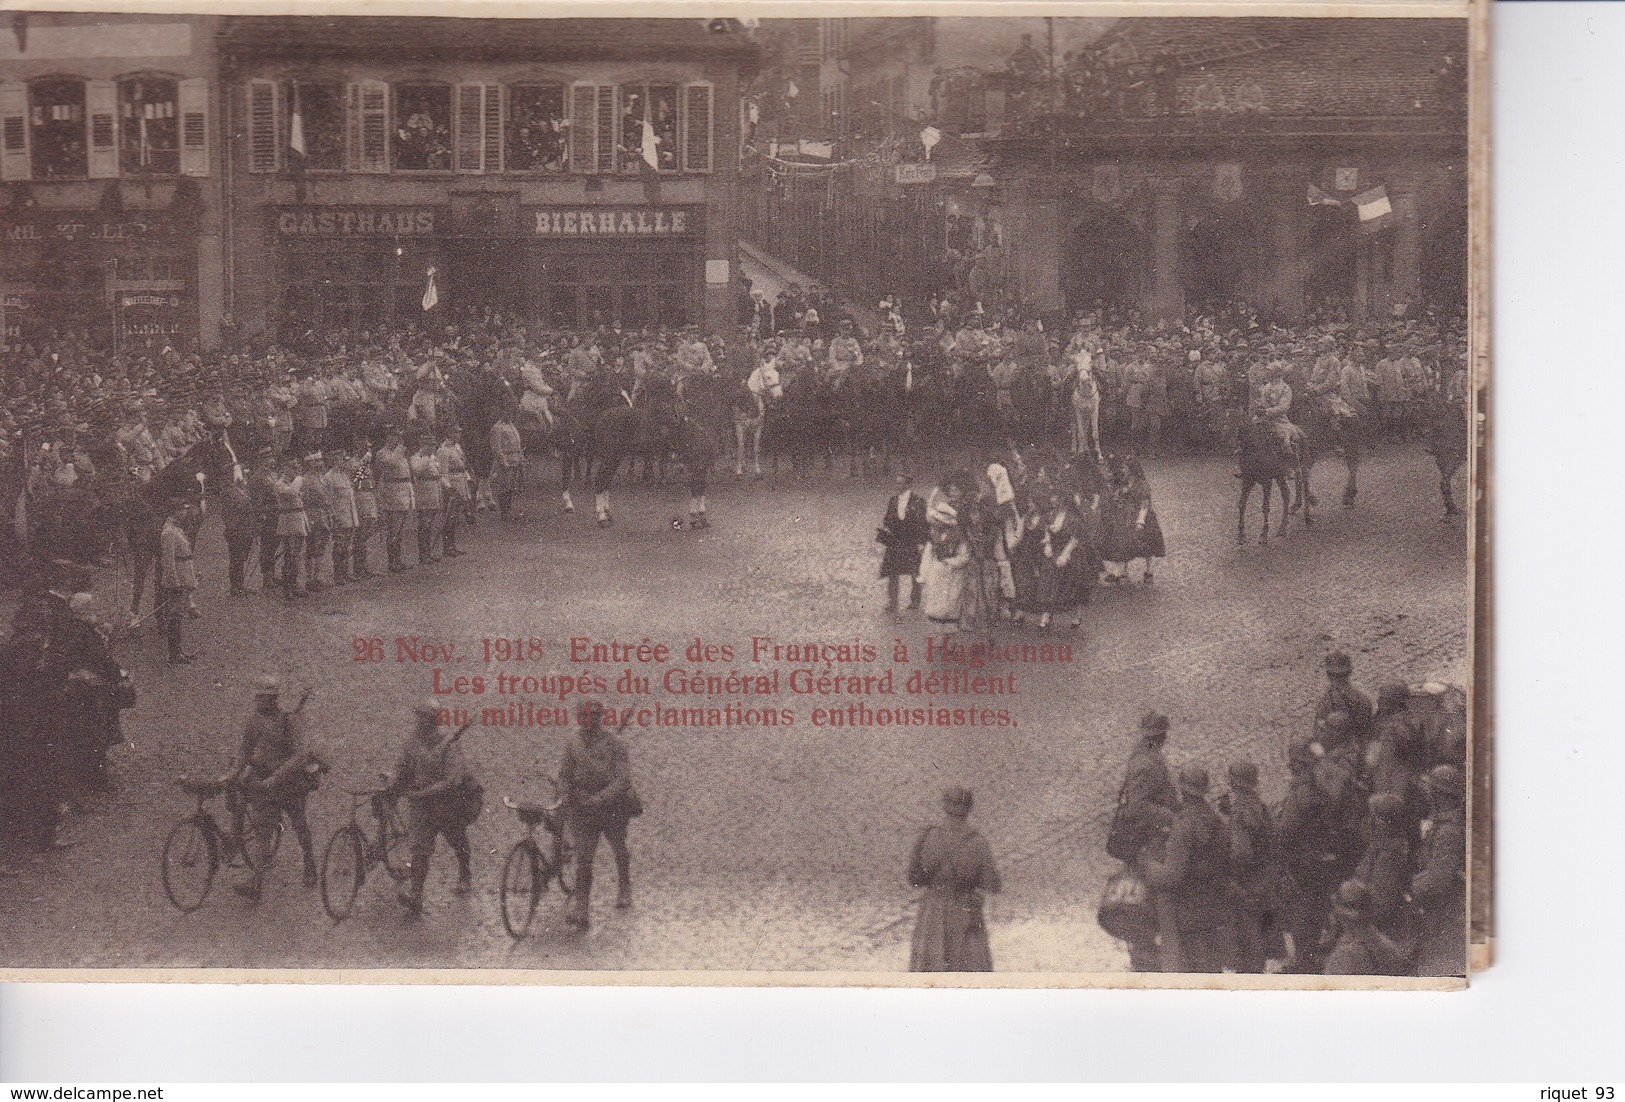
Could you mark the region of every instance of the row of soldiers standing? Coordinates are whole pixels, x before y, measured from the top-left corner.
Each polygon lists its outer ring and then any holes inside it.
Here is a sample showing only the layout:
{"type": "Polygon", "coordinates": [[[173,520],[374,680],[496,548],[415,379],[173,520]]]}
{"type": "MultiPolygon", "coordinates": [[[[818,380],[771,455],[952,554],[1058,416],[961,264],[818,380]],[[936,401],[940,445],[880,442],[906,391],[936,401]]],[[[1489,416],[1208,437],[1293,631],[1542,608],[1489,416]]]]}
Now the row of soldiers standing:
{"type": "Polygon", "coordinates": [[[1141,935],[1128,937],[1132,966],[1136,971],[1359,974],[1438,976],[1465,975],[1465,730],[1458,714],[1426,704],[1440,695],[1424,688],[1421,709],[1411,688],[1396,684],[1383,687],[1376,704],[1351,684],[1352,661],[1338,652],[1325,660],[1329,686],[1317,707],[1314,732],[1288,749],[1290,778],[1284,800],[1273,810],[1262,801],[1257,764],[1242,760],[1228,764],[1228,792],[1212,801],[1208,771],[1193,765],[1171,773],[1164,752],[1169,720],[1154,712],[1143,719],[1107,844],[1108,852],[1126,863],[1122,878],[1137,879],[1149,890],[1151,913],[1141,935]]]}
{"type": "MultiPolygon", "coordinates": [[[[463,554],[458,536],[474,522],[474,483],[456,423],[446,423],[434,430],[416,429],[409,435],[397,424],[389,424],[377,449],[334,447],[302,456],[291,452],[276,460],[272,447],[261,447],[248,474],[225,490],[223,514],[232,595],[245,595],[247,569],[258,543],[258,563],[267,593],[278,582],[286,599],[376,576],[368,554],[375,534],[382,533],[388,573],[410,570],[406,552],[415,534],[416,566],[463,554]]],[[[492,488],[501,520],[512,520],[523,457],[522,439],[509,416],[503,415],[492,429],[493,473],[492,488]]]]}

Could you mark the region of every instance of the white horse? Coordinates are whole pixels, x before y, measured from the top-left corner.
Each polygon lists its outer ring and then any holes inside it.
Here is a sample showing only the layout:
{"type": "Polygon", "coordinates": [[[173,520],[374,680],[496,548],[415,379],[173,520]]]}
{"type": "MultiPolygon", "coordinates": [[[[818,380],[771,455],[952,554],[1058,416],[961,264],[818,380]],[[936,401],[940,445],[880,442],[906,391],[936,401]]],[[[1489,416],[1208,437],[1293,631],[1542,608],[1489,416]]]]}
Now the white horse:
{"type": "Polygon", "coordinates": [[[1092,357],[1086,348],[1079,348],[1068,357],[1072,364],[1071,379],[1071,401],[1073,416],[1072,449],[1074,455],[1091,450],[1099,460],[1101,454],[1099,428],[1100,391],[1092,369],[1092,357]]]}
{"type": "Polygon", "coordinates": [[[775,361],[769,358],[752,371],[744,384],[753,402],[741,408],[737,403],[734,412],[734,421],[736,440],[736,477],[743,477],[748,436],[751,442],[751,453],[756,477],[762,477],[761,446],[767,408],[770,401],[777,401],[783,398],[782,381],[775,361]]]}

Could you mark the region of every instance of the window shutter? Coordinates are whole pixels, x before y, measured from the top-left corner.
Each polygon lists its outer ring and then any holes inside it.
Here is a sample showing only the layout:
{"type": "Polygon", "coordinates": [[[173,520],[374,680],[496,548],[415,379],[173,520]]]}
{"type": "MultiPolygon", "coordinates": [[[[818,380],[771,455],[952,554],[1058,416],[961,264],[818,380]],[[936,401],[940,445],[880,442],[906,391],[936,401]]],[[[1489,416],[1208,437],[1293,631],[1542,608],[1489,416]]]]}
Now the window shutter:
{"type": "Polygon", "coordinates": [[[117,94],[116,83],[112,81],[89,81],[86,85],[86,115],[88,122],[88,174],[90,178],[116,178],[119,174],[117,136],[117,94]]]}
{"type": "Polygon", "coordinates": [[[597,135],[595,120],[596,86],[589,84],[576,84],[571,87],[570,116],[570,161],[572,172],[589,174],[597,172],[597,135]]]}
{"type": "Polygon", "coordinates": [[[23,83],[7,83],[0,86],[0,179],[8,181],[29,179],[31,175],[28,126],[28,89],[23,83]]]}
{"type": "Polygon", "coordinates": [[[599,85],[596,89],[595,129],[596,133],[596,171],[603,173],[612,173],[616,171],[618,154],[617,135],[616,87],[612,85],[599,85]]]}
{"type": "Polygon", "coordinates": [[[360,173],[386,173],[388,168],[389,86],[384,81],[364,80],[349,84],[347,100],[348,127],[347,156],[350,171],[360,173]]]}
{"type": "Polygon", "coordinates": [[[262,79],[250,79],[247,85],[248,141],[248,168],[251,173],[273,173],[277,171],[281,158],[281,144],[277,113],[278,87],[274,81],[262,79]]]}
{"type": "Polygon", "coordinates": [[[484,147],[483,156],[485,171],[489,173],[502,171],[503,89],[501,85],[487,85],[484,89],[484,147]]]}
{"type": "Polygon", "coordinates": [[[483,173],[484,127],[483,123],[484,87],[478,84],[462,84],[455,88],[456,101],[454,105],[455,133],[453,142],[456,172],[483,173]]]}
{"type": "Polygon", "coordinates": [[[205,78],[190,78],[178,82],[178,100],[177,107],[180,117],[180,171],[182,175],[200,177],[209,175],[209,81],[205,78]]]}
{"type": "Polygon", "coordinates": [[[708,83],[696,83],[685,86],[683,108],[683,172],[708,173],[712,171],[713,157],[713,87],[708,83]]]}

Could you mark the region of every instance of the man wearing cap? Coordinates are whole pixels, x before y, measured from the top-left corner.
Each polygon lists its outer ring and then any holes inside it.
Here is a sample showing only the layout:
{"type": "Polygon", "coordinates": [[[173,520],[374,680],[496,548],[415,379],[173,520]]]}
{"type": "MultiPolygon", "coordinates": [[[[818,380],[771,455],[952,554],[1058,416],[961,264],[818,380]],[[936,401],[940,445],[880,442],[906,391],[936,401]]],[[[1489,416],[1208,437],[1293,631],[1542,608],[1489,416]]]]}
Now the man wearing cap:
{"type": "Polygon", "coordinates": [[[438,725],[439,703],[430,697],[414,708],[414,730],[404,745],[390,784],[391,793],[408,801],[411,856],[410,885],[398,898],[413,915],[421,912],[424,889],[437,837],[444,837],[455,854],[458,865],[457,895],[466,895],[472,890],[471,853],[461,792],[471,776],[456,740],[456,732],[444,733],[438,725]]]}
{"type": "Polygon", "coordinates": [[[1258,792],[1258,769],[1251,761],[1239,760],[1231,762],[1227,770],[1229,790],[1221,805],[1228,831],[1233,911],[1234,948],[1233,965],[1237,973],[1263,973],[1269,953],[1268,929],[1275,906],[1275,883],[1276,877],[1274,823],[1258,792]]]}
{"type": "Polygon", "coordinates": [[[155,611],[166,642],[168,662],[172,665],[187,664],[195,660],[195,656],[184,651],[182,641],[182,623],[186,615],[186,602],[197,587],[192,541],[187,534],[186,526],[192,507],[189,502],[179,501],[171,507],[159,539],[159,569],[155,611]]]}
{"type": "Polygon", "coordinates": [[[254,507],[259,544],[258,555],[262,592],[270,592],[278,580],[278,559],[280,548],[278,533],[279,512],[273,484],[276,474],[272,448],[267,444],[256,449],[255,461],[248,475],[248,492],[254,507]]]}
{"type": "Polygon", "coordinates": [[[418,563],[440,562],[442,558],[441,546],[445,520],[445,498],[446,480],[436,454],[435,434],[426,430],[419,430],[416,451],[409,462],[413,480],[412,489],[417,514],[418,563]]]}
{"type": "Polygon", "coordinates": [[[1466,974],[1466,919],[1465,908],[1466,842],[1463,772],[1452,764],[1434,766],[1422,781],[1429,805],[1429,817],[1422,825],[1423,839],[1416,860],[1416,871],[1410,882],[1410,894],[1418,913],[1420,939],[1415,969],[1418,976],[1458,976],[1466,974]]]}
{"type": "Polygon", "coordinates": [[[1403,975],[1405,958],[1401,949],[1378,929],[1372,919],[1371,895],[1368,886],[1359,879],[1349,879],[1340,885],[1333,899],[1331,912],[1333,925],[1337,932],[1336,941],[1325,962],[1323,973],[1327,975],[1403,975]]]}
{"type": "Polygon", "coordinates": [[[415,513],[412,470],[401,430],[396,424],[386,429],[385,444],[374,452],[374,476],[377,482],[376,497],[384,528],[388,568],[393,574],[409,569],[402,561],[402,542],[408,521],[415,513]]]}
{"type": "Polygon", "coordinates": [[[352,570],[353,555],[352,546],[358,523],[355,489],[351,479],[352,465],[345,449],[334,449],[327,469],[320,477],[323,491],[327,498],[332,546],[331,560],[333,585],[339,586],[355,579],[352,570]]]}
{"type": "Polygon", "coordinates": [[[285,600],[307,596],[305,572],[305,544],[309,529],[303,493],[304,483],[298,460],[290,455],[284,458],[279,472],[272,477],[270,484],[278,515],[277,533],[282,565],[282,581],[285,600]]]}
{"type": "Polygon", "coordinates": [[[1133,864],[1146,845],[1160,838],[1172,823],[1180,802],[1164,752],[1169,730],[1168,717],[1156,712],[1148,712],[1141,719],[1138,730],[1138,742],[1128,762],[1112,832],[1107,844],[1112,855],[1133,864]]]}
{"type": "Polygon", "coordinates": [[[1277,820],[1277,847],[1286,881],[1284,885],[1283,931],[1287,939],[1287,971],[1303,974],[1319,974],[1325,949],[1322,940],[1326,917],[1326,900],[1336,882],[1341,840],[1330,802],[1314,777],[1318,760],[1312,740],[1303,740],[1291,746],[1288,757],[1291,780],[1277,820]]]}
{"type": "Polygon", "coordinates": [[[1328,654],[1325,660],[1327,687],[1316,707],[1315,722],[1318,730],[1327,716],[1334,712],[1342,712],[1347,716],[1349,736],[1359,748],[1363,748],[1370,735],[1370,729],[1374,711],[1371,697],[1351,684],[1352,660],[1346,652],[1337,651],[1328,654]]]}
{"type": "Polygon", "coordinates": [[[313,843],[306,812],[307,799],[312,787],[310,768],[315,760],[304,740],[302,706],[289,714],[280,708],[281,683],[269,676],[256,681],[254,710],[245,724],[242,742],[232,776],[236,792],[243,802],[237,812],[247,815],[249,844],[253,849],[248,879],[236,886],[238,893],[256,901],[262,894],[265,871],[273,857],[277,820],[286,814],[299,843],[303,858],[303,883],[308,889],[318,882],[313,843]]]}
{"type": "Polygon", "coordinates": [[[1295,459],[1301,434],[1289,418],[1293,403],[1292,389],[1287,380],[1288,367],[1285,363],[1277,361],[1270,364],[1267,369],[1267,380],[1259,389],[1257,397],[1257,418],[1272,428],[1280,440],[1284,451],[1295,459]]]}
{"type": "Polygon", "coordinates": [[[991,972],[993,968],[984,912],[984,895],[1002,891],[1002,881],[986,838],[966,822],[974,804],[971,791],[955,785],[944,792],[942,799],[943,819],[921,832],[912,850],[907,876],[910,886],[923,889],[911,945],[910,972],[991,972]]]}
{"type": "Polygon", "coordinates": [[[300,493],[307,520],[306,557],[307,588],[313,591],[326,589],[331,584],[327,579],[330,574],[336,575],[336,567],[331,560],[333,529],[330,499],[326,479],[326,462],[322,453],[317,451],[305,456],[304,472],[300,493]]]}
{"type": "Polygon", "coordinates": [[[253,553],[259,519],[248,478],[237,472],[232,479],[226,481],[221,493],[221,511],[225,541],[228,553],[228,573],[229,595],[234,596],[246,595],[245,581],[247,565],[253,553]]]}
{"type": "Polygon", "coordinates": [[[523,441],[515,425],[515,412],[510,404],[505,406],[492,427],[490,437],[492,460],[491,480],[492,492],[497,502],[500,520],[518,520],[523,518],[514,509],[514,499],[518,489],[524,457],[523,441]]]}
{"type": "Polygon", "coordinates": [[[325,446],[329,420],[330,387],[314,368],[306,368],[295,390],[295,405],[293,411],[295,434],[292,443],[301,450],[308,449],[316,452],[325,446]]]}
{"type": "Polygon", "coordinates": [[[631,906],[630,859],[626,836],[630,819],[639,807],[633,785],[628,751],[620,736],[603,728],[603,705],[591,699],[578,708],[579,730],[566,746],[558,773],[561,798],[565,807],[576,852],[575,887],[566,921],[579,930],[588,928],[593,866],[600,838],[608,842],[617,870],[617,909],[631,906]]]}
{"type": "Polygon", "coordinates": [[[1205,797],[1210,781],[1205,769],[1189,766],[1179,770],[1178,783],[1181,801],[1160,860],[1150,846],[1140,860],[1147,882],[1156,892],[1162,953],[1162,972],[1218,973],[1230,961],[1229,844],[1224,825],[1205,797]]]}
{"type": "Polygon", "coordinates": [[[1399,796],[1389,793],[1374,793],[1367,799],[1368,815],[1364,831],[1367,844],[1353,874],[1370,890],[1370,919],[1390,937],[1400,938],[1409,934],[1409,911],[1406,899],[1410,884],[1412,848],[1405,803],[1399,796]]]}

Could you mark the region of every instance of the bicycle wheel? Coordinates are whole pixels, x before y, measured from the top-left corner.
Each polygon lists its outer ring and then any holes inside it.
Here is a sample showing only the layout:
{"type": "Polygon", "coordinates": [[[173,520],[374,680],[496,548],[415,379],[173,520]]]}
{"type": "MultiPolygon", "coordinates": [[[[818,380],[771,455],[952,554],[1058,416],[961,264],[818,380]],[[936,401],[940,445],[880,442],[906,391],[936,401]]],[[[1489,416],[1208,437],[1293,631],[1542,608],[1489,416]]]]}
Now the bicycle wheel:
{"type": "Polygon", "coordinates": [[[535,844],[527,838],[515,844],[505,863],[501,884],[501,902],[504,925],[511,936],[516,939],[523,937],[531,926],[541,893],[546,890],[546,879],[543,872],[543,860],[535,844]]]}
{"type": "Polygon", "coordinates": [[[407,878],[410,872],[410,836],[397,807],[390,804],[381,817],[382,859],[388,873],[397,882],[407,878]]]}
{"type": "Polygon", "coordinates": [[[359,828],[350,824],[334,834],[325,851],[320,872],[320,889],[324,910],[336,921],[342,920],[351,914],[366,873],[365,839],[359,828]]]}
{"type": "Polygon", "coordinates": [[[198,909],[207,897],[219,866],[219,855],[212,825],[202,816],[192,816],[176,825],[166,839],[162,853],[162,882],[169,901],[184,914],[198,909]]]}
{"type": "Polygon", "coordinates": [[[555,836],[553,849],[552,874],[565,894],[574,894],[574,850],[566,835],[555,836]]]}

